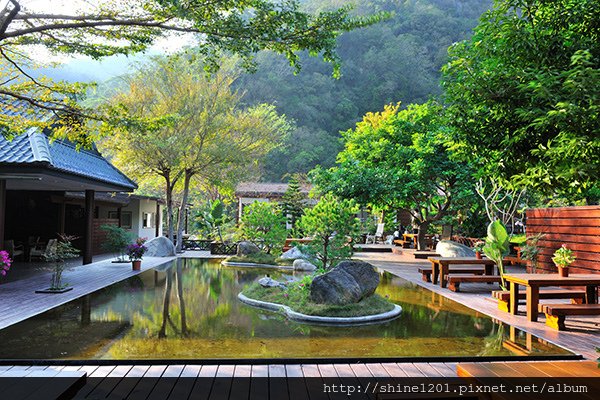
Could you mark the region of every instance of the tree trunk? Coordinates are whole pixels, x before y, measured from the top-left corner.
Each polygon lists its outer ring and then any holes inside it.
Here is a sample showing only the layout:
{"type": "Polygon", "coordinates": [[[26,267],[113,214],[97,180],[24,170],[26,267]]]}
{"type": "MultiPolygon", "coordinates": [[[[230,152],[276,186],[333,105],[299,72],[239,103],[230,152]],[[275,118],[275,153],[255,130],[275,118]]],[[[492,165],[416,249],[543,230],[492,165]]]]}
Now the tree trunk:
{"type": "Polygon", "coordinates": [[[169,317],[170,299],[172,285],[173,273],[172,268],[166,269],[166,278],[164,295],[163,300],[163,304],[162,323],[158,335],[159,338],[166,338],[166,328],[169,317]]]}
{"type": "Polygon", "coordinates": [[[183,336],[187,335],[187,324],[185,304],[183,296],[182,264],[184,260],[180,258],[177,261],[176,277],[177,281],[177,294],[179,301],[180,305],[181,327],[181,332],[183,336]]]}
{"type": "Polygon", "coordinates": [[[328,265],[327,267],[328,259],[328,253],[329,239],[328,237],[324,239],[323,246],[323,253],[322,258],[323,268],[326,270],[328,270],[328,265]]]}
{"type": "Polygon", "coordinates": [[[417,250],[421,251],[426,249],[425,236],[429,227],[431,223],[430,221],[425,221],[423,222],[419,222],[418,224],[417,245],[417,250]]]}
{"type": "Polygon", "coordinates": [[[170,176],[165,174],[166,188],[166,202],[167,216],[168,236],[169,240],[173,241],[174,228],[173,219],[173,186],[170,180],[170,176]]]}
{"type": "Polygon", "coordinates": [[[185,215],[189,192],[189,187],[191,178],[193,174],[190,170],[186,170],[184,176],[184,185],[181,206],[179,207],[178,224],[177,234],[176,249],[177,252],[182,252],[183,233],[185,225],[185,215]]]}

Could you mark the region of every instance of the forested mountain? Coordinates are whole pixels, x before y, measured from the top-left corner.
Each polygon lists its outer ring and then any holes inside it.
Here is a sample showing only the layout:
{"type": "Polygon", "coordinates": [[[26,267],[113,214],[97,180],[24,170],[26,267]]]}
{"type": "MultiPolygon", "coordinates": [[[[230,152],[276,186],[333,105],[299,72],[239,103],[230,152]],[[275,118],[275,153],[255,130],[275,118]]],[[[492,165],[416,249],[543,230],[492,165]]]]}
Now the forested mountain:
{"type": "MultiPolygon", "coordinates": [[[[274,103],[280,112],[295,120],[298,128],[287,140],[285,147],[271,153],[265,163],[264,181],[279,181],[286,173],[310,171],[315,165],[332,166],[340,148],[338,131],[350,129],[366,112],[381,110],[384,105],[401,101],[403,105],[415,102],[423,102],[432,96],[440,93],[439,80],[441,67],[446,60],[448,46],[469,36],[471,31],[477,24],[479,16],[492,5],[492,0],[355,0],[357,13],[367,13],[381,10],[393,12],[393,16],[388,20],[371,27],[341,35],[338,48],[343,63],[341,79],[333,79],[331,67],[315,58],[303,57],[301,73],[295,76],[284,58],[270,53],[259,54],[259,67],[257,73],[244,75],[238,83],[240,89],[246,91],[245,101],[251,104],[262,102],[274,103]]],[[[315,10],[346,5],[352,2],[340,0],[305,0],[305,7],[315,10]]]]}

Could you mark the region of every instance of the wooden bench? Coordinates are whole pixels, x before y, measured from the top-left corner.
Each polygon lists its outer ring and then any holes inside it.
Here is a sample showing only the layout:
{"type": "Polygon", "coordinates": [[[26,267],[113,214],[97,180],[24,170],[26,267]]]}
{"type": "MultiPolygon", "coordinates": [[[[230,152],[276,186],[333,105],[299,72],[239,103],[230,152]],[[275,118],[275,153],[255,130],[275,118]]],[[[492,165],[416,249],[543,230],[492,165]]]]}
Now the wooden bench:
{"type": "Polygon", "coordinates": [[[600,315],[600,304],[539,304],[539,311],[545,313],[546,317],[546,325],[559,331],[566,330],[565,321],[566,316],[577,315],[581,316],[584,315],[600,315]]]}
{"type": "MultiPolygon", "coordinates": [[[[585,302],[586,292],[582,290],[553,289],[539,290],[539,299],[571,299],[573,304],[582,304],[585,302]]],[[[510,291],[497,290],[492,292],[492,296],[498,300],[498,309],[505,312],[509,312],[510,308],[510,291]]],[[[523,300],[527,297],[525,292],[520,292],[518,296],[519,300],[523,300]]]]}
{"type": "Polygon", "coordinates": [[[430,257],[439,257],[440,255],[434,251],[415,251],[413,254],[414,258],[417,259],[427,259],[430,257]]]}
{"type": "Polygon", "coordinates": [[[459,292],[460,283],[501,283],[501,277],[497,275],[474,275],[459,274],[455,275],[448,275],[448,288],[455,292],[459,292]]]}
{"type": "MultiPolygon", "coordinates": [[[[471,268],[465,267],[467,268],[453,268],[448,271],[451,273],[462,274],[466,274],[483,275],[486,270],[479,268],[471,268]]],[[[418,272],[422,274],[422,278],[424,282],[431,282],[432,267],[419,268],[418,272]]]]}
{"type": "Polygon", "coordinates": [[[393,241],[393,244],[397,246],[401,246],[403,248],[410,248],[412,241],[408,241],[399,239],[393,241]]]}

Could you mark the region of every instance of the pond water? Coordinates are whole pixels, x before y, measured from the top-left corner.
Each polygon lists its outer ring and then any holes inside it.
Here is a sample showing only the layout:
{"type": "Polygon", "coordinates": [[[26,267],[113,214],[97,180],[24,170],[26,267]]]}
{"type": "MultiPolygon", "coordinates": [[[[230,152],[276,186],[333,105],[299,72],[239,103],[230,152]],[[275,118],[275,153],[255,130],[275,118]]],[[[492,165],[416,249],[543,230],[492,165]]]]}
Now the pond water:
{"type": "Polygon", "coordinates": [[[377,291],[402,307],[404,312],[397,319],[379,324],[359,326],[333,326],[309,325],[290,321],[278,313],[257,309],[239,302],[237,296],[244,286],[267,274],[275,278],[292,273],[257,269],[223,267],[216,261],[193,259],[180,259],[157,271],[148,271],[129,279],[0,331],[0,359],[111,359],[116,360],[169,359],[286,358],[350,358],[476,356],[528,356],[571,355],[568,351],[506,325],[499,325],[490,318],[471,309],[388,273],[380,271],[381,283],[377,291]]]}

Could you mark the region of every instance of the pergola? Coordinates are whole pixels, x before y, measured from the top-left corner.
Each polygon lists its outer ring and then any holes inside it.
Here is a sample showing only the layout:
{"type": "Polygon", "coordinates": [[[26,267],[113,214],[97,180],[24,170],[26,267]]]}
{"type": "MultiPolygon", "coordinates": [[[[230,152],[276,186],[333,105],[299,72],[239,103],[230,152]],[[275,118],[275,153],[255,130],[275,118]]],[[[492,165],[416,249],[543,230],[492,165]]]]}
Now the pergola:
{"type": "MultiPolygon", "coordinates": [[[[131,192],[138,186],[103,157],[96,148],[79,150],[71,143],[65,140],[50,141],[47,135],[36,130],[31,130],[9,141],[0,135],[0,246],[4,246],[6,214],[6,199],[7,191],[85,192],[84,216],[85,224],[84,235],[83,264],[92,263],[92,230],[95,192],[131,192]]],[[[61,217],[64,222],[64,204],[61,217]]]]}

